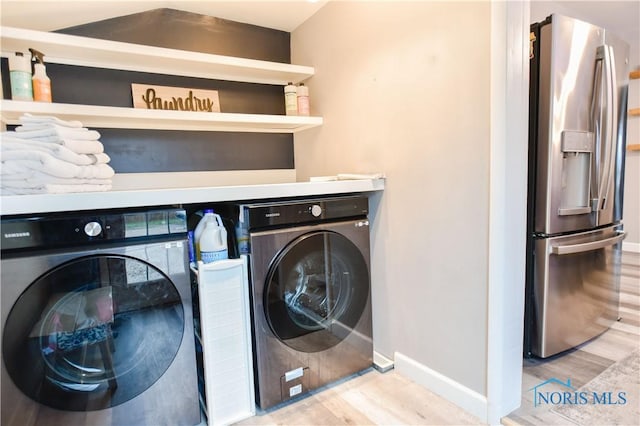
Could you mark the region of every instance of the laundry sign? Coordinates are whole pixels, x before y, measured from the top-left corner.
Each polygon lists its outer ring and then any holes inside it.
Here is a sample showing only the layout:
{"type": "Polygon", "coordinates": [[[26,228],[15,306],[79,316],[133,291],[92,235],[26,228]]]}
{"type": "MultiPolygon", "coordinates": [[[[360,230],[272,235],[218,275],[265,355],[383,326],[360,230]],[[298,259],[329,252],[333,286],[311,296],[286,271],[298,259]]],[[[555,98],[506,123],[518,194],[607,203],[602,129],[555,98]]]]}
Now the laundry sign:
{"type": "Polygon", "coordinates": [[[154,86],[131,83],[134,108],[161,110],[170,110],[200,112],[220,112],[220,105],[217,91],[213,90],[208,90],[162,86],[154,86]]]}

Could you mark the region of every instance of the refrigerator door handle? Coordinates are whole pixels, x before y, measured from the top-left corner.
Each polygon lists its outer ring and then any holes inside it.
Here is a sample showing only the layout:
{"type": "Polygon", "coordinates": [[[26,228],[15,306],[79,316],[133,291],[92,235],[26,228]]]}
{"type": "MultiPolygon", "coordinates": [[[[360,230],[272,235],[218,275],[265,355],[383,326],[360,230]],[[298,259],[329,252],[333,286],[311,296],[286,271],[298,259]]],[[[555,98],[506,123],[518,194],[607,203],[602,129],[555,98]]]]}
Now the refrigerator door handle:
{"type": "Polygon", "coordinates": [[[551,246],[550,250],[551,254],[562,255],[580,253],[603,248],[619,243],[626,237],[626,233],[623,231],[617,231],[619,235],[601,240],[578,244],[551,246]]]}
{"type": "Polygon", "coordinates": [[[611,183],[611,178],[615,164],[615,157],[614,153],[617,129],[615,124],[617,115],[617,82],[613,46],[603,45],[598,47],[596,55],[596,68],[594,78],[594,90],[592,102],[592,115],[594,131],[596,139],[596,153],[594,157],[594,173],[593,178],[594,184],[593,188],[597,191],[592,201],[592,210],[596,211],[605,209],[609,197],[608,194],[611,183]]]}

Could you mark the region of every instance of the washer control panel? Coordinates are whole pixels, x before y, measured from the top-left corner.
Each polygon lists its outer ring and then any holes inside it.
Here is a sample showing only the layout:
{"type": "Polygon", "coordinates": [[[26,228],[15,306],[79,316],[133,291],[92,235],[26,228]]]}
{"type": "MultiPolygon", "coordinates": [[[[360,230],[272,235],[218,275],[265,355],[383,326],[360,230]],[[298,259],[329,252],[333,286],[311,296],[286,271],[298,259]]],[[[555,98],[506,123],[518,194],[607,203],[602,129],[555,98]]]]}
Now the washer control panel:
{"type": "Polygon", "coordinates": [[[2,251],[9,250],[43,247],[47,248],[113,241],[126,240],[133,238],[161,236],[187,233],[186,211],[182,209],[170,208],[158,210],[140,211],[135,210],[94,212],[83,214],[55,214],[36,217],[2,218],[1,239],[2,251]]]}

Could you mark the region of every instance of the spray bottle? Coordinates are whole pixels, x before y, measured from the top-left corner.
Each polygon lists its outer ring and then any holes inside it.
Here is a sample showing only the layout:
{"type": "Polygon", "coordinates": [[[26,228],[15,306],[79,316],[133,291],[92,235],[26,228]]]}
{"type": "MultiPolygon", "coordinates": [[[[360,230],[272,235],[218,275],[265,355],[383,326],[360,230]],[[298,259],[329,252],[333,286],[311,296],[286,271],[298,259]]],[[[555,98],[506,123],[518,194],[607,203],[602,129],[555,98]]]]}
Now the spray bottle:
{"type": "Polygon", "coordinates": [[[33,79],[32,77],[33,85],[33,97],[35,101],[46,102],[52,102],[51,89],[51,83],[49,78],[46,73],[46,68],[44,64],[44,54],[34,49],[28,48],[32,56],[32,61],[35,61],[33,79]]]}

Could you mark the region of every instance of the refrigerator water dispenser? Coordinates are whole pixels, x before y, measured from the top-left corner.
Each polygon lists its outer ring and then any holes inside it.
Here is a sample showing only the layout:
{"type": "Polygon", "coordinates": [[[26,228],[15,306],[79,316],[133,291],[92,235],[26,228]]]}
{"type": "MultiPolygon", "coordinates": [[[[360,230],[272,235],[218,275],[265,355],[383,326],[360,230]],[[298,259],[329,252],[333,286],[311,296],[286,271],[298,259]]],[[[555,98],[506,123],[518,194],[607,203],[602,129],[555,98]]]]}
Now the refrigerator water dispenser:
{"type": "Polygon", "coordinates": [[[563,153],[562,170],[561,206],[558,212],[559,215],[567,215],[586,214],[591,212],[590,197],[591,168],[593,148],[593,133],[581,131],[563,131],[561,148],[563,153]]]}

